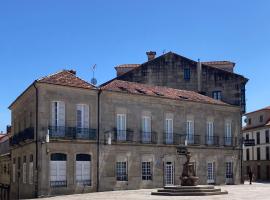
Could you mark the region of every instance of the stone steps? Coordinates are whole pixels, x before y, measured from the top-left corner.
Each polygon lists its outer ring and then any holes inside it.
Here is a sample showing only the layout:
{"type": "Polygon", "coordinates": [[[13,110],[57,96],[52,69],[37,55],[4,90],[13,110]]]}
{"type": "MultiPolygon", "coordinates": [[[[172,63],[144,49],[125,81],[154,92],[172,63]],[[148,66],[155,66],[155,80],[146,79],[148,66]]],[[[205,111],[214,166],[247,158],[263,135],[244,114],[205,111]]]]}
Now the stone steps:
{"type": "Polygon", "coordinates": [[[157,192],[152,192],[151,195],[171,196],[202,196],[215,195],[219,195],[228,194],[228,192],[226,191],[221,191],[221,189],[220,188],[216,188],[213,186],[165,186],[164,189],[158,189],[157,192]]]}

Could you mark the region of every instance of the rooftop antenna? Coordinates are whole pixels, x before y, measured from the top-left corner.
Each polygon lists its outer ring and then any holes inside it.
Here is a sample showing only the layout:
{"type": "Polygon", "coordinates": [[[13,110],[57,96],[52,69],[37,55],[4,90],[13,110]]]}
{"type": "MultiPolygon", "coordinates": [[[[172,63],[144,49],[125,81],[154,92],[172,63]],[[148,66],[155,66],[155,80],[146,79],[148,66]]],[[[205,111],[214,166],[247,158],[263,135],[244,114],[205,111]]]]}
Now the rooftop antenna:
{"type": "Polygon", "coordinates": [[[92,69],[93,76],[91,80],[91,83],[94,85],[98,84],[97,83],[97,79],[95,78],[95,74],[96,64],[94,64],[91,69],[92,69]]]}

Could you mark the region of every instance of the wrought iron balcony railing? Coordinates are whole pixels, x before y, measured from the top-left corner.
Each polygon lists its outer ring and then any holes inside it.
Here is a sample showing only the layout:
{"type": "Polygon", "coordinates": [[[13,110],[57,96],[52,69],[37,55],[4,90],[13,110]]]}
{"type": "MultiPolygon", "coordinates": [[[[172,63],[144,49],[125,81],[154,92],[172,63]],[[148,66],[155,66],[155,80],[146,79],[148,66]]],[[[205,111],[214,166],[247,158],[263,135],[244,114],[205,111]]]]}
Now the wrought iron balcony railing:
{"type": "Polygon", "coordinates": [[[75,139],[88,140],[96,140],[96,129],[86,128],[73,127],[61,126],[50,126],[48,127],[49,133],[49,135],[51,139],[66,139],[71,140],[75,139]]]}
{"type": "Polygon", "coordinates": [[[133,131],[129,129],[125,130],[119,130],[116,128],[114,128],[113,131],[114,138],[113,139],[114,142],[134,142],[133,133],[133,131]]]}
{"type": "Polygon", "coordinates": [[[10,145],[11,146],[17,145],[28,140],[34,140],[34,128],[32,127],[31,127],[24,129],[24,130],[17,133],[9,139],[10,145]]]}
{"type": "Polygon", "coordinates": [[[219,136],[205,136],[205,145],[212,146],[219,146],[219,136]]]}
{"type": "Polygon", "coordinates": [[[140,143],[145,144],[157,144],[157,133],[155,132],[149,132],[141,131],[140,138],[140,143]]]}

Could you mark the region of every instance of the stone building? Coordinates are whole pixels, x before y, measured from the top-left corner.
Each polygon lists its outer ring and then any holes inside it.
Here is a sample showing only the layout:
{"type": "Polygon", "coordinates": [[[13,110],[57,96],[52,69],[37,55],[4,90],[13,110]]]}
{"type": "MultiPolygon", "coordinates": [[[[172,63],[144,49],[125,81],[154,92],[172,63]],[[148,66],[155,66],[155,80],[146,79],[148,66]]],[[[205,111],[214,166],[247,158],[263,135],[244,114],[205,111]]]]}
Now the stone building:
{"type": "Polygon", "coordinates": [[[269,140],[270,120],[270,107],[266,107],[261,109],[245,114],[246,119],[246,125],[243,129],[243,138],[247,140],[251,139],[255,140],[255,146],[244,146],[243,151],[243,156],[244,174],[248,174],[250,168],[255,176],[255,180],[259,180],[270,181],[270,144],[269,140]]]}
{"type": "MultiPolygon", "coordinates": [[[[180,184],[179,178],[185,158],[177,156],[176,145],[186,145],[193,155],[197,174],[200,178],[200,184],[239,184],[241,179],[240,162],[241,149],[238,144],[241,128],[241,117],[244,104],[235,104],[237,97],[229,92],[229,88],[238,84],[243,85],[247,80],[239,75],[206,65],[208,75],[213,70],[229,76],[220,87],[223,93],[215,94],[216,99],[210,97],[211,89],[207,89],[207,85],[201,84],[202,91],[198,92],[198,82],[192,79],[200,79],[196,74],[195,66],[205,66],[193,61],[184,59],[190,66],[189,81],[183,81],[183,71],[179,70],[179,76],[172,77],[173,72],[177,67],[173,63],[182,63],[182,57],[172,53],[168,53],[157,58],[144,63],[108,82],[96,87],[77,77],[75,71],[66,70],[44,77],[33,82],[10,106],[12,117],[12,136],[10,140],[10,156],[11,194],[13,199],[110,190],[148,188],[161,187],[165,185],[180,184]],[[141,73],[143,81],[139,81],[137,73],[136,80],[126,80],[130,73],[151,65],[144,75],[144,69],[141,73]],[[158,63],[164,59],[163,67],[158,65],[160,80],[152,78],[150,71],[154,71],[153,63],[158,63]],[[165,65],[169,66],[167,71],[163,69],[165,65]],[[183,84],[186,88],[179,89],[183,84]]],[[[211,85],[202,75],[201,79],[211,85]]]]}

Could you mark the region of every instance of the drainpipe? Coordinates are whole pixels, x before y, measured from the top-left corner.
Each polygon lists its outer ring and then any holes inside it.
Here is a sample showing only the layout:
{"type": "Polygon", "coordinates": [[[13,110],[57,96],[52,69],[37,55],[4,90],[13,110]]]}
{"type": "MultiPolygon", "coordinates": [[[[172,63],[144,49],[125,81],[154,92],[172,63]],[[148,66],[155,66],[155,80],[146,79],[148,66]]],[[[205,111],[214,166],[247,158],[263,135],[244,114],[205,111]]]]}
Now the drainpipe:
{"type": "Polygon", "coordinates": [[[36,93],[36,114],[35,112],[36,118],[35,128],[36,138],[35,142],[36,146],[36,156],[35,169],[36,173],[34,174],[36,174],[35,189],[35,196],[37,199],[38,195],[38,181],[39,177],[38,164],[38,88],[36,86],[36,80],[33,85],[35,87],[36,93]]]}
{"type": "Polygon", "coordinates": [[[97,102],[98,100],[97,104],[98,102],[97,111],[97,189],[97,193],[99,190],[99,168],[100,162],[99,164],[100,154],[99,156],[100,152],[100,96],[102,91],[100,88],[98,91],[98,97],[97,102]]]}

